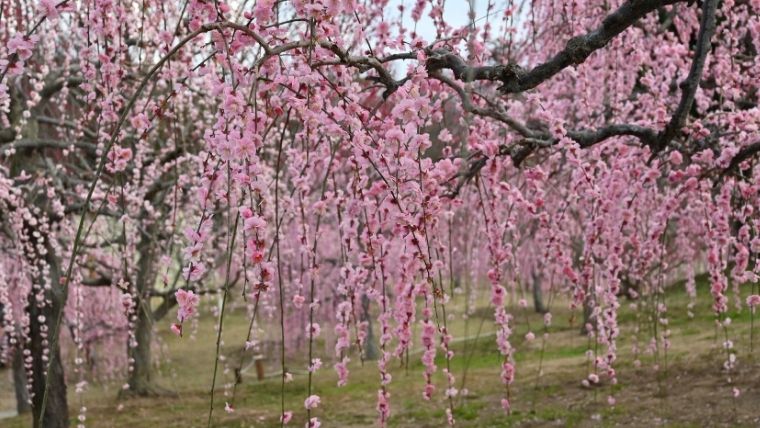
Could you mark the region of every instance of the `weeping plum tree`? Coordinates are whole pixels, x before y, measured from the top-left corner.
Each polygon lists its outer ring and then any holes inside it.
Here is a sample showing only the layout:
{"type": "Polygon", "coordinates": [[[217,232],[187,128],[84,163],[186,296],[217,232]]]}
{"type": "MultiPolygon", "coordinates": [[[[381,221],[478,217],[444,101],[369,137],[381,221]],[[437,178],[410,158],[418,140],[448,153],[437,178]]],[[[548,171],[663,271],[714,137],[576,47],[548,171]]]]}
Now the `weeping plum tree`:
{"type": "MultiPolygon", "coordinates": [[[[29,271],[28,313],[46,310],[44,322],[28,317],[24,340],[42,347],[25,368],[36,375],[32,397],[36,425],[66,424],[65,388],[59,352],[63,319],[83,319],[84,293],[62,311],[67,296],[92,275],[98,235],[119,248],[106,258],[111,279],[93,281],[121,289],[130,346],[150,350],[150,291],[158,281],[169,305],[177,303],[177,323],[164,323],[184,341],[185,322],[193,318],[204,289],[221,293],[214,366],[209,396],[209,426],[221,401],[213,396],[222,357],[225,315],[240,283],[251,327],[238,346],[248,352],[261,338],[255,324],[277,329],[283,398],[294,349],[306,356],[307,389],[300,417],[311,427],[319,427],[321,398],[313,380],[324,366],[318,344],[328,340],[339,386],[348,383],[351,358],[364,360],[370,315],[379,346],[377,408],[380,426],[391,418],[392,360],[407,358],[413,345],[421,349],[423,399],[443,401],[450,425],[458,389],[451,362],[452,285],[463,276],[472,293],[483,290],[492,306],[504,412],[512,412],[511,390],[518,369],[510,337],[517,322],[511,301],[528,306],[521,294],[539,277],[542,294],[566,296],[571,309],[586,313],[584,328],[592,338],[589,382],[616,384],[619,297],[625,292],[655,323],[648,350],[663,354],[670,344],[664,286],[681,278],[694,299],[696,269],[706,267],[716,322],[727,332],[729,300],[754,308],[760,301],[754,286],[758,277],[760,186],[758,84],[760,77],[760,5],[757,1],[675,0],[486,2],[483,17],[471,1],[468,24],[457,27],[445,19],[446,2],[420,0],[411,5],[356,0],[224,1],[0,0],[0,94],[2,150],[2,219],[8,240],[34,239],[16,253],[29,271]],[[156,280],[155,260],[172,255],[179,220],[185,224],[181,246],[183,271],[176,282],[156,280]],[[28,224],[49,204],[43,244],[28,224]],[[48,199],[29,200],[20,189],[31,184],[48,199]],[[416,33],[418,22],[432,25],[432,34],[416,33]],[[56,129],[39,135],[41,123],[56,129]],[[440,375],[446,388],[435,389],[440,375]]],[[[724,362],[728,385],[738,357],[728,347],[724,362]]],[[[134,367],[130,387],[140,390],[150,377],[134,367]]],[[[295,417],[282,399],[281,424],[295,417]]],[[[547,302],[543,328],[545,341],[552,318],[547,302]]],[[[223,408],[234,413],[236,388],[223,408]]],[[[129,351],[132,363],[144,362],[138,351],[129,351]]]]}

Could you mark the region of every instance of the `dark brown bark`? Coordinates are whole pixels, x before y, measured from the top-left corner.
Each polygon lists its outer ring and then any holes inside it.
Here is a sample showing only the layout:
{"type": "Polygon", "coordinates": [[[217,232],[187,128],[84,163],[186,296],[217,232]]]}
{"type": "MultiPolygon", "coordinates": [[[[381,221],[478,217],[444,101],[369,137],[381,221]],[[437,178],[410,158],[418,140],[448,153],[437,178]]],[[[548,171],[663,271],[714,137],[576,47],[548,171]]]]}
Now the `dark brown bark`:
{"type": "Polygon", "coordinates": [[[532,277],[533,282],[532,287],[532,291],[534,303],[534,308],[535,312],[542,314],[546,313],[547,311],[543,301],[543,295],[541,285],[541,276],[534,273],[532,277]]]}
{"type": "Polygon", "coordinates": [[[39,307],[36,302],[35,294],[31,292],[29,297],[30,339],[28,346],[32,356],[32,402],[33,428],[65,428],[69,426],[69,418],[64,371],[61,359],[59,341],[52,338],[56,333],[55,324],[64,306],[65,298],[65,291],[60,285],[60,266],[52,248],[49,248],[44,260],[49,270],[50,288],[45,294],[46,300],[45,304],[39,307]],[[47,400],[45,406],[43,422],[41,423],[43,397],[45,396],[46,382],[48,383],[47,390],[47,400]],[[53,358],[48,373],[48,358],[53,358]],[[43,331],[51,333],[43,339],[43,331]]]}
{"type": "Polygon", "coordinates": [[[362,305],[362,321],[367,322],[367,335],[365,339],[364,350],[364,359],[372,361],[379,359],[379,352],[373,330],[372,318],[369,313],[369,306],[370,300],[366,295],[362,295],[361,301],[362,305]]]}
{"type": "Polygon", "coordinates": [[[524,70],[514,63],[489,66],[470,66],[460,57],[445,49],[431,49],[427,64],[428,71],[432,73],[442,69],[450,69],[456,78],[464,82],[470,82],[480,80],[502,82],[500,90],[505,93],[520,93],[534,88],[556,75],[566,68],[582,63],[594,52],[604,47],[616,36],[635,24],[638,20],[664,6],[683,2],[687,0],[629,0],[607,16],[599,27],[585,34],[568,39],[566,47],[544,62],[529,70],[524,70]]]}
{"type": "Polygon", "coordinates": [[[14,388],[16,400],[16,408],[18,414],[23,414],[31,411],[31,405],[29,401],[29,393],[27,389],[27,374],[24,365],[23,352],[19,349],[14,351],[12,364],[14,388]]]}
{"type": "MultiPolygon", "coordinates": [[[[28,305],[26,309],[29,317],[29,338],[22,348],[29,351],[32,358],[31,369],[31,386],[30,393],[34,428],[64,428],[69,426],[69,418],[64,371],[61,359],[57,321],[61,315],[66,302],[66,289],[61,284],[61,264],[56,250],[49,240],[51,235],[48,231],[38,230],[36,225],[28,222],[23,225],[32,245],[25,255],[28,261],[36,265],[37,271],[31,278],[36,288],[27,297],[28,305]],[[38,250],[41,245],[45,247],[44,253],[38,250]],[[35,238],[35,231],[40,234],[35,238]],[[38,303],[38,297],[43,298],[38,303]]],[[[27,154],[14,156],[10,164],[10,176],[15,176],[22,170],[38,172],[42,169],[40,159],[29,149],[27,154]]],[[[15,85],[11,85],[10,94],[10,112],[7,120],[15,126],[19,124],[25,102],[24,91],[15,85]]],[[[40,209],[55,228],[56,217],[50,213],[49,200],[45,195],[30,190],[28,204],[40,209]]],[[[31,120],[21,130],[22,140],[39,138],[39,128],[36,120],[31,120]]]]}
{"type": "Polygon", "coordinates": [[[137,318],[135,328],[135,336],[137,343],[135,347],[130,347],[128,352],[130,357],[133,361],[133,369],[129,375],[128,384],[129,386],[128,395],[147,396],[153,395],[158,392],[154,387],[152,375],[152,354],[151,350],[153,321],[148,310],[138,310],[137,318]]]}
{"type": "Polygon", "coordinates": [[[154,248],[154,235],[157,231],[155,224],[147,226],[141,237],[137,249],[139,256],[138,267],[135,286],[137,299],[136,306],[135,338],[137,342],[135,347],[128,346],[128,355],[133,361],[133,367],[128,379],[129,388],[119,395],[124,396],[154,396],[170,392],[156,385],[153,378],[152,344],[154,320],[150,300],[156,278],[156,270],[154,248]]]}
{"type": "Polygon", "coordinates": [[[148,284],[150,278],[154,278],[151,273],[152,267],[151,252],[152,246],[144,235],[138,247],[140,257],[135,287],[137,292],[137,317],[135,325],[135,337],[137,341],[136,347],[128,347],[129,357],[134,360],[132,372],[128,375],[129,393],[142,396],[151,395],[152,379],[151,354],[152,328],[153,322],[150,309],[150,297],[149,292],[153,284],[148,284]]]}
{"type": "Polygon", "coordinates": [[[697,44],[695,48],[694,57],[688,76],[680,85],[682,92],[682,97],[671,119],[659,136],[657,149],[660,150],[664,149],[682,128],[691,109],[706,61],[707,56],[711,49],[711,40],[715,31],[716,23],[716,13],[718,0],[704,0],[701,8],[702,12],[697,44]]]}

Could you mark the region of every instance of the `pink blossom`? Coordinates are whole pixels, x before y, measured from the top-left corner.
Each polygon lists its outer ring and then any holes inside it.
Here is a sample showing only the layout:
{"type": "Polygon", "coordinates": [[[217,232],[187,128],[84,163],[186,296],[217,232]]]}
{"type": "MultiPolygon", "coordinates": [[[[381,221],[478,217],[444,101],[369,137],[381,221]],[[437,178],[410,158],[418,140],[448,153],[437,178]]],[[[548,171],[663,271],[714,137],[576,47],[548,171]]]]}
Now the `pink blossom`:
{"type": "Polygon", "coordinates": [[[426,384],[423,390],[423,398],[426,400],[430,400],[432,397],[435,391],[435,386],[431,383],[427,383],[429,384],[426,384]]]}
{"type": "Polygon", "coordinates": [[[196,281],[202,278],[206,271],[205,265],[201,263],[196,262],[191,264],[183,269],[183,275],[190,281],[196,281]]]}
{"type": "Polygon", "coordinates": [[[130,118],[130,124],[139,132],[143,132],[149,128],[150,123],[146,114],[144,112],[139,114],[135,115],[130,118]]]}
{"type": "Polygon", "coordinates": [[[177,300],[178,307],[178,312],[177,317],[180,322],[182,322],[194,314],[200,298],[191,290],[180,289],[175,292],[175,296],[177,300]]]}
{"type": "Polygon", "coordinates": [[[17,54],[22,61],[29,59],[32,55],[33,50],[36,43],[36,37],[27,37],[20,33],[18,33],[8,40],[6,45],[10,54],[17,54]]]}
{"type": "Polygon", "coordinates": [[[126,167],[129,161],[132,157],[132,150],[129,148],[123,148],[118,146],[114,146],[107,156],[109,163],[107,167],[110,172],[116,172],[123,171],[126,167]]]}
{"type": "Polygon", "coordinates": [[[292,299],[293,304],[295,308],[300,309],[302,308],[303,304],[305,301],[305,297],[300,295],[294,295],[292,299]]]}
{"type": "Polygon", "coordinates": [[[270,19],[273,14],[272,10],[274,6],[275,0],[260,0],[256,2],[254,10],[254,15],[261,25],[266,22],[270,19]]]}
{"type": "Polygon", "coordinates": [[[390,394],[382,389],[378,390],[377,406],[377,410],[380,414],[381,422],[386,421],[390,414],[390,405],[389,400],[390,394]]]}
{"type": "Polygon", "coordinates": [[[746,298],[746,303],[750,308],[754,310],[756,307],[760,305],[760,295],[751,295],[746,298]]]}
{"type": "Polygon", "coordinates": [[[339,386],[343,386],[347,385],[349,372],[347,366],[348,358],[344,358],[343,360],[335,364],[334,368],[338,376],[338,380],[337,385],[339,386]]]}
{"type": "Polygon", "coordinates": [[[178,323],[175,323],[171,324],[171,331],[178,336],[181,336],[182,334],[182,325],[178,323]]]}
{"type": "Polygon", "coordinates": [[[322,362],[320,358],[314,358],[308,368],[308,371],[313,373],[320,369],[322,365],[322,362]]]}
{"type": "Polygon", "coordinates": [[[40,0],[38,7],[40,11],[47,19],[54,20],[58,18],[59,14],[56,8],[56,0],[40,0]]]}
{"type": "Polygon", "coordinates": [[[170,46],[174,37],[172,33],[168,31],[160,31],[157,38],[167,46],[170,46]]]}
{"type": "Polygon", "coordinates": [[[243,219],[247,219],[253,217],[254,213],[252,209],[246,206],[243,206],[239,208],[239,212],[240,214],[243,219]]]}
{"type": "Polygon", "coordinates": [[[515,370],[512,364],[507,362],[502,364],[502,370],[501,374],[503,382],[508,385],[514,381],[515,370]]]}
{"type": "Polygon", "coordinates": [[[669,156],[669,160],[672,165],[676,166],[681,164],[683,160],[683,158],[680,152],[676,150],[672,150],[674,151],[671,151],[669,156]]]}
{"type": "Polygon", "coordinates": [[[315,395],[311,395],[305,399],[304,405],[306,409],[312,409],[316,408],[320,404],[321,400],[319,396],[315,395]]]}
{"type": "Polygon", "coordinates": [[[315,337],[313,338],[319,337],[320,333],[321,333],[321,329],[320,325],[316,323],[313,323],[309,325],[311,326],[307,326],[306,333],[311,337],[315,337]]]}
{"type": "Polygon", "coordinates": [[[260,231],[266,227],[266,221],[262,218],[255,215],[245,219],[244,226],[245,230],[249,231],[250,230],[260,231]]]}

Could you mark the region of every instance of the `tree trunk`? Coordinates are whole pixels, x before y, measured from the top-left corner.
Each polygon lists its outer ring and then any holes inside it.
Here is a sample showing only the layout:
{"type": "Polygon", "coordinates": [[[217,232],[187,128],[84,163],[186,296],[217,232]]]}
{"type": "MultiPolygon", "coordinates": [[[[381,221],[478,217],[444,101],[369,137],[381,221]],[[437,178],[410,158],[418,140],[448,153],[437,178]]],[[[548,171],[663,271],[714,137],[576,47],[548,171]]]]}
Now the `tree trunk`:
{"type": "Polygon", "coordinates": [[[21,349],[16,349],[14,352],[12,364],[14,387],[15,393],[17,414],[23,414],[31,411],[31,406],[29,400],[29,392],[27,389],[27,374],[24,365],[23,353],[21,349]]]}
{"type": "Polygon", "coordinates": [[[129,376],[128,382],[129,386],[129,393],[138,396],[145,396],[154,395],[156,392],[153,387],[152,376],[152,359],[151,353],[152,331],[152,320],[147,308],[143,308],[138,304],[137,312],[138,310],[137,319],[135,325],[135,338],[137,342],[135,347],[129,347],[129,356],[133,361],[133,368],[129,376]]]}
{"type": "Polygon", "coordinates": [[[362,307],[362,321],[367,321],[367,335],[365,339],[364,350],[364,357],[366,360],[373,361],[379,359],[379,352],[378,347],[375,341],[373,329],[372,319],[369,312],[369,308],[370,300],[366,295],[362,295],[361,299],[362,307]]]}
{"type": "Polygon", "coordinates": [[[63,288],[60,284],[60,267],[54,254],[54,250],[48,245],[48,251],[45,257],[46,265],[40,268],[49,268],[50,289],[45,292],[46,301],[42,307],[38,307],[34,291],[29,296],[30,340],[28,346],[32,356],[32,396],[33,428],[65,428],[69,426],[69,418],[64,371],[61,359],[59,340],[54,340],[55,335],[59,334],[60,330],[56,331],[56,321],[64,306],[66,297],[63,288]],[[47,399],[44,412],[44,418],[42,418],[42,405],[47,381],[48,383],[47,399]],[[52,358],[51,370],[47,374],[48,358],[52,358]],[[43,338],[43,332],[50,332],[43,338]]]}
{"type": "Polygon", "coordinates": [[[156,266],[154,262],[154,253],[153,236],[156,232],[156,226],[151,223],[141,235],[141,240],[137,247],[139,258],[135,287],[137,302],[136,308],[135,335],[136,343],[134,347],[128,345],[128,356],[133,361],[132,370],[129,374],[128,383],[128,390],[120,392],[120,396],[126,395],[137,396],[154,396],[170,392],[155,385],[153,378],[152,355],[151,349],[154,321],[150,300],[156,277],[156,266]]]}
{"type": "Polygon", "coordinates": [[[534,306],[535,312],[542,314],[547,312],[546,308],[543,302],[543,297],[540,276],[534,273],[532,276],[533,282],[532,287],[532,291],[534,302],[534,306]]]}
{"type": "MultiPolygon", "coordinates": [[[[35,264],[38,271],[31,279],[37,288],[28,294],[29,340],[23,345],[31,352],[31,402],[34,428],[64,428],[69,426],[69,418],[64,371],[61,359],[59,336],[61,331],[56,324],[66,304],[67,290],[61,283],[61,267],[59,255],[50,241],[52,232],[38,229],[38,224],[25,221],[24,226],[32,248],[26,255],[28,261],[35,264]],[[40,251],[40,245],[45,247],[44,253],[40,251]],[[43,400],[46,400],[43,414],[43,400]]],[[[29,170],[35,175],[38,157],[30,152],[21,156],[15,156],[10,166],[11,172],[10,176],[16,176],[21,170],[29,170]]],[[[22,93],[14,89],[17,85],[11,85],[11,102],[9,119],[12,124],[20,124],[23,106],[26,102],[22,93]]],[[[49,212],[50,200],[42,194],[30,193],[29,206],[37,208],[49,220],[52,227],[57,223],[56,216],[49,212]]],[[[37,120],[31,119],[22,128],[21,135],[25,138],[37,138],[39,133],[37,120]]]]}

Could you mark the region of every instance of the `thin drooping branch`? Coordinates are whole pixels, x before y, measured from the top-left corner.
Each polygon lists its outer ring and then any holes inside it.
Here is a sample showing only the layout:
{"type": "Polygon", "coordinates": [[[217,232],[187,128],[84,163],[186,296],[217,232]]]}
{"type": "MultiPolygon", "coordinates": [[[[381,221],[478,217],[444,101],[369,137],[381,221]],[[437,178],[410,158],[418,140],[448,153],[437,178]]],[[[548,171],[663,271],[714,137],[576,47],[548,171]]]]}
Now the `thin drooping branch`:
{"type": "Polygon", "coordinates": [[[704,0],[702,7],[702,14],[699,33],[694,55],[694,59],[687,77],[680,85],[682,91],[682,95],[679,104],[669,122],[658,138],[657,149],[659,151],[665,148],[676,135],[683,126],[694,101],[695,95],[700,82],[707,56],[711,47],[711,40],[715,31],[716,23],[715,17],[718,0],[704,0]]]}

